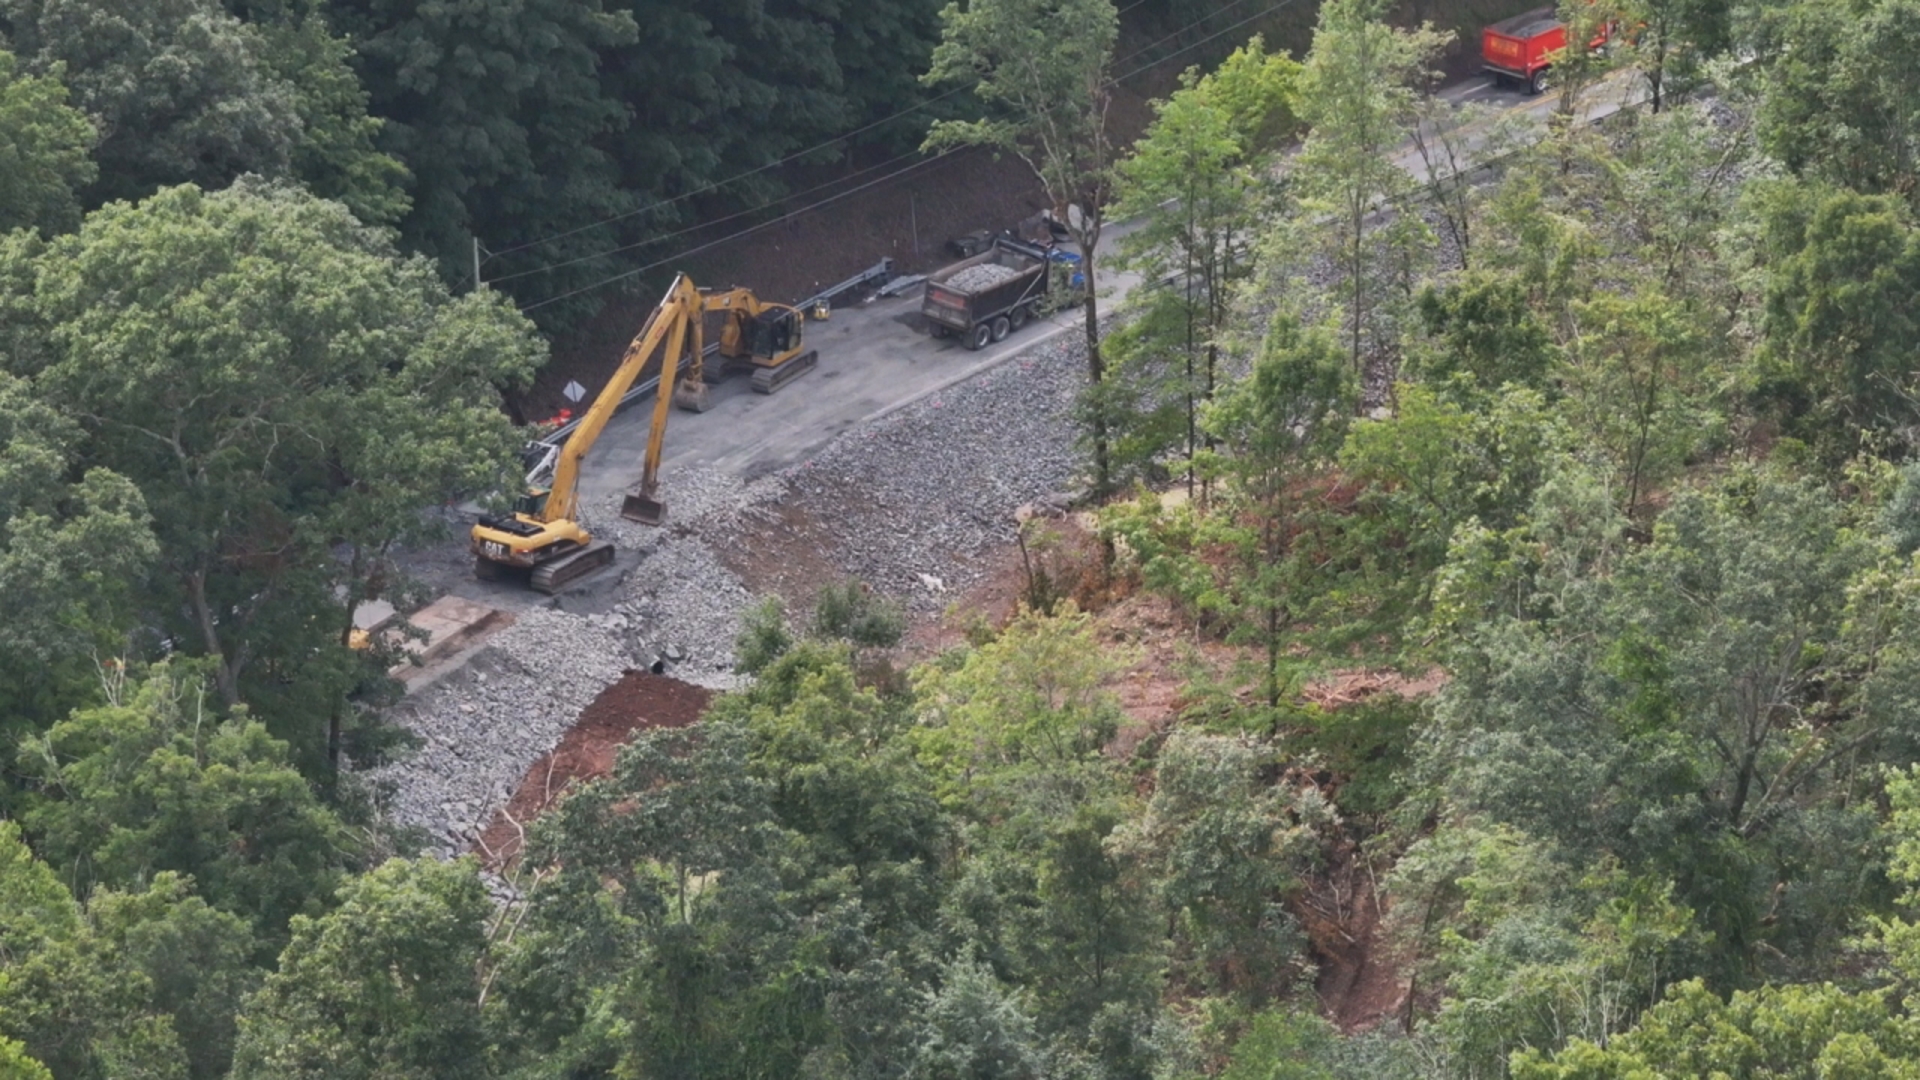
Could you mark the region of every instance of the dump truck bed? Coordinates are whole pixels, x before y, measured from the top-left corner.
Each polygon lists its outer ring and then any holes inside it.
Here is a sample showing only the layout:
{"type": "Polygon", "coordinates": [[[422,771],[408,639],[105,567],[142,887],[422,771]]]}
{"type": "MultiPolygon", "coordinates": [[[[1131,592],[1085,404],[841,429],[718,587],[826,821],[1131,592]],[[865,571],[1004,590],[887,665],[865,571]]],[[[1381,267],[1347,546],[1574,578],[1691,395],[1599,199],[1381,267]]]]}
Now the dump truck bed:
{"type": "Polygon", "coordinates": [[[1541,8],[1518,15],[1486,27],[1482,36],[1483,63],[1489,71],[1524,79],[1549,63],[1552,55],[1566,46],[1566,29],[1555,8],[1541,8]]]}
{"type": "Polygon", "coordinates": [[[943,268],[928,276],[922,311],[931,320],[961,331],[1046,291],[1045,261],[998,240],[992,249],[943,268]]]}

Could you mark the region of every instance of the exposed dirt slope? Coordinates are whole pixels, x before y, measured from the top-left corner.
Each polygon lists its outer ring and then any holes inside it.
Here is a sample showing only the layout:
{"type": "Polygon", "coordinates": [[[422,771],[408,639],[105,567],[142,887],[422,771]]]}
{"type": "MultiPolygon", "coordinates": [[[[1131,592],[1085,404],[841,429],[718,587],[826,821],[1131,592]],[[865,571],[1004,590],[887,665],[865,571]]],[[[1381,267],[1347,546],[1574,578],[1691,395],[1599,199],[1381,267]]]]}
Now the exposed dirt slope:
{"type": "Polygon", "coordinates": [[[555,749],[532,764],[510,801],[483,832],[475,849],[490,868],[501,869],[522,851],[525,827],[538,815],[551,807],[575,784],[609,774],[619,750],[637,731],[658,728],[678,728],[690,725],[702,715],[711,697],[711,691],[671,677],[630,670],[621,680],[606,688],[583,712],[555,749]]]}

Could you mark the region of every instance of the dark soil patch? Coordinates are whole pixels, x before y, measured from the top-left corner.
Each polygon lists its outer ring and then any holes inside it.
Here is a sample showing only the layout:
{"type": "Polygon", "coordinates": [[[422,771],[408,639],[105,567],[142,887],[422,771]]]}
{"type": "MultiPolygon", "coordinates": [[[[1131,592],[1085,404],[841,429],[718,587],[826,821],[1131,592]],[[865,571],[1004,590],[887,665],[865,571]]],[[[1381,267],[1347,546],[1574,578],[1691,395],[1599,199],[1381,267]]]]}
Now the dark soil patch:
{"type": "Polygon", "coordinates": [[[638,730],[686,727],[701,718],[713,692],[668,676],[629,670],[622,679],[605,689],[584,711],[556,748],[532,764],[507,806],[498,812],[478,840],[475,851],[491,869],[500,870],[516,859],[524,845],[524,829],[536,816],[557,804],[571,786],[609,774],[619,751],[638,730]]]}
{"type": "Polygon", "coordinates": [[[1317,964],[1316,990],[1324,1013],[1342,1032],[1351,1033],[1370,1028],[1398,1015],[1405,1007],[1409,988],[1407,967],[1390,940],[1382,898],[1377,894],[1375,877],[1356,845],[1343,841],[1331,853],[1327,870],[1311,879],[1289,905],[1307,930],[1310,951],[1317,964]]]}
{"type": "Polygon", "coordinates": [[[840,583],[849,576],[832,557],[838,540],[821,520],[842,511],[843,504],[830,494],[780,501],[768,515],[747,522],[737,537],[718,550],[718,559],[756,596],[778,596],[791,613],[805,612],[824,587],[840,583]]]}

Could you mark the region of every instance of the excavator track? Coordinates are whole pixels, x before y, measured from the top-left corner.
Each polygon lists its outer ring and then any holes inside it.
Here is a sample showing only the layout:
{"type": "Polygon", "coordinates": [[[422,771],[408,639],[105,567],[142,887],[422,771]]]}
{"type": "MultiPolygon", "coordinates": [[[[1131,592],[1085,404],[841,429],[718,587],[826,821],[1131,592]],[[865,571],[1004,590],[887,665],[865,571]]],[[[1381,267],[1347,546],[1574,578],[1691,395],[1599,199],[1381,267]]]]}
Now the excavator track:
{"type": "Polygon", "coordinates": [[[545,562],[533,570],[530,576],[530,585],[542,593],[553,594],[572,582],[604,568],[613,562],[615,554],[614,546],[608,541],[593,541],[584,547],[545,562]]]}
{"type": "Polygon", "coordinates": [[[783,386],[814,368],[817,364],[817,351],[809,351],[772,368],[757,368],[752,375],[752,388],[756,393],[771,394],[783,386]]]}

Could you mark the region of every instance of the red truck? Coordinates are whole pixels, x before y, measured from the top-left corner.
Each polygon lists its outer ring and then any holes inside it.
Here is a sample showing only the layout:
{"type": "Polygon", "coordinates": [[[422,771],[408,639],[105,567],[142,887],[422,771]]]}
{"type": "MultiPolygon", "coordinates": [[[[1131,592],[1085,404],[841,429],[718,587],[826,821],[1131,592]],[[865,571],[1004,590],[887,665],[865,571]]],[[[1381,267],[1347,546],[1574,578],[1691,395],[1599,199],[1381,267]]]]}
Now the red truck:
{"type": "MultiPolygon", "coordinates": [[[[1567,29],[1554,7],[1544,7],[1515,16],[1484,28],[1482,38],[1484,69],[1501,85],[1517,80],[1531,94],[1537,95],[1546,88],[1549,70],[1556,55],[1566,48],[1567,29]]],[[[1611,24],[1603,24],[1589,45],[1590,50],[1606,45],[1613,29],[1611,24]]]]}

